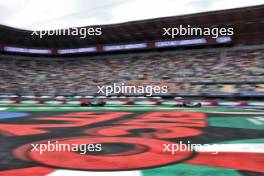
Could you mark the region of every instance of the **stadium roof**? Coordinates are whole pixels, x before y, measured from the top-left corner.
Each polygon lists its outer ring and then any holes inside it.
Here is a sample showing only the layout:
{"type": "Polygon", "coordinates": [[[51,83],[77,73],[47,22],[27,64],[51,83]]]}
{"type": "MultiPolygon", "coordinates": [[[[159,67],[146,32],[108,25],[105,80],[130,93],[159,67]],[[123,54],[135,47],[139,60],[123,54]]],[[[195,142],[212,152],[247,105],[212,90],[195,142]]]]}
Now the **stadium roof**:
{"type": "Polygon", "coordinates": [[[44,30],[59,29],[73,27],[81,27],[85,25],[97,25],[121,23],[131,21],[142,20],[170,16],[174,16],[205,12],[251,6],[260,5],[264,5],[264,0],[254,0],[246,1],[236,0],[232,1],[228,0],[186,0],[182,1],[172,0],[156,0],[152,1],[148,0],[113,0],[109,1],[103,0],[47,0],[13,0],[3,1],[0,1],[0,24],[17,28],[29,30],[44,30]]]}
{"type": "Polygon", "coordinates": [[[37,36],[32,36],[32,31],[23,30],[5,26],[0,26],[0,45],[16,46],[21,47],[46,48],[74,48],[102,44],[134,43],[144,41],[155,41],[157,40],[170,39],[163,36],[163,27],[176,27],[180,25],[186,26],[189,25],[196,27],[234,27],[235,31],[234,39],[238,44],[246,40],[255,43],[261,42],[260,36],[264,36],[264,18],[263,13],[264,9],[264,5],[259,6],[256,6],[241,8],[209,12],[178,16],[160,18],[115,24],[95,26],[86,26],[89,27],[102,27],[102,31],[103,35],[97,36],[88,36],[83,39],[78,36],[44,36],[42,39],[37,36]]]}

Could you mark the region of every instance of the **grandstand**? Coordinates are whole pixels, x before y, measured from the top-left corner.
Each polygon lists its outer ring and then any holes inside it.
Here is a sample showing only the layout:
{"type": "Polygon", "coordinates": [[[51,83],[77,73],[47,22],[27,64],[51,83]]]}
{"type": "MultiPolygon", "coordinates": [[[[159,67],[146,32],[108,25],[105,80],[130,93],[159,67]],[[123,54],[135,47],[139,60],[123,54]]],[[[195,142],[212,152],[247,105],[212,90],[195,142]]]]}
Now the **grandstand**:
{"type": "Polygon", "coordinates": [[[0,33],[4,35],[0,39],[1,62],[0,69],[0,94],[47,94],[52,95],[60,94],[87,95],[96,94],[96,86],[122,82],[128,83],[134,80],[144,79],[148,81],[162,81],[170,84],[169,94],[188,94],[192,93],[203,94],[225,93],[229,95],[243,94],[263,96],[264,73],[263,66],[263,41],[260,36],[264,36],[263,30],[263,18],[262,14],[264,6],[255,6],[222,11],[207,12],[189,15],[162,18],[102,26],[103,36],[90,36],[85,39],[81,39],[76,36],[46,36],[41,39],[31,35],[31,31],[20,30],[4,26],[0,27],[0,33]],[[206,26],[222,27],[223,26],[234,27],[236,35],[226,38],[220,37],[214,41],[210,37],[200,36],[191,36],[179,37],[172,40],[162,34],[161,28],[172,26],[176,26],[179,24],[186,25],[188,24],[201,27],[206,26]],[[152,65],[152,67],[145,67],[145,65],[152,65]],[[151,25],[156,27],[150,29],[151,25]]]}
{"type": "Polygon", "coordinates": [[[260,49],[250,50],[235,50],[229,51],[224,49],[217,51],[211,51],[209,49],[194,53],[168,52],[157,53],[150,55],[146,54],[142,55],[130,55],[117,58],[100,56],[101,58],[90,59],[85,57],[66,60],[44,60],[34,59],[24,60],[13,58],[1,58],[0,73],[1,78],[0,93],[40,94],[47,93],[47,95],[60,94],[66,93],[75,95],[86,94],[96,94],[97,85],[106,85],[123,82],[128,83],[138,80],[146,81],[157,81],[169,83],[170,85],[169,93],[221,93],[241,93],[245,92],[252,93],[264,93],[263,89],[264,79],[264,60],[263,58],[264,50],[260,49]],[[152,67],[144,67],[147,65],[152,65],[152,67]]]}

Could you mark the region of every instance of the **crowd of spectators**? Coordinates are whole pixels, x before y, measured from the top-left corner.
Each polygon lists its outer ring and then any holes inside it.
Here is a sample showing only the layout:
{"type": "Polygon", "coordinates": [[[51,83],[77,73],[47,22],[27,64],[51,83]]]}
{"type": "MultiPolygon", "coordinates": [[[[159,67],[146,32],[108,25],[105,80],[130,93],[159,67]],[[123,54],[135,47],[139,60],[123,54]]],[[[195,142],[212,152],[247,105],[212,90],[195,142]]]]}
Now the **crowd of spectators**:
{"type": "Polygon", "coordinates": [[[107,85],[115,83],[124,83],[136,80],[142,80],[142,82],[152,80],[170,83],[176,86],[169,87],[171,92],[230,92],[234,93],[244,91],[264,91],[264,50],[244,50],[240,51],[237,50],[233,51],[222,51],[191,53],[166,53],[153,55],[130,56],[119,58],[103,58],[105,57],[95,59],[91,58],[80,58],[57,60],[51,58],[48,60],[41,60],[33,58],[24,60],[14,58],[12,59],[0,58],[0,92],[47,93],[77,93],[96,92],[97,85],[107,85]]]}

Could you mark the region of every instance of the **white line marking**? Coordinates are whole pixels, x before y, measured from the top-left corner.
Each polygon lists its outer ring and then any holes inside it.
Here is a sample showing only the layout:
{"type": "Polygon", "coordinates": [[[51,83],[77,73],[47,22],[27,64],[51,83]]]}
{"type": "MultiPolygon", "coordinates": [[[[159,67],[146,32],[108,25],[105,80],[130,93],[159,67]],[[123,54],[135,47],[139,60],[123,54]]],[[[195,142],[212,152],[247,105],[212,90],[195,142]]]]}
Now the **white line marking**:
{"type": "Polygon", "coordinates": [[[264,144],[209,144],[211,145],[201,146],[199,148],[199,152],[212,152],[212,153],[217,151],[218,153],[221,152],[235,152],[252,153],[264,153],[264,144]]]}
{"type": "Polygon", "coordinates": [[[246,115],[264,115],[264,112],[223,112],[225,111],[222,112],[208,111],[208,113],[212,113],[223,114],[231,114],[246,115]]]}
{"type": "Polygon", "coordinates": [[[107,172],[100,172],[84,171],[67,170],[58,170],[46,175],[49,176],[72,176],[76,175],[77,176],[142,176],[141,171],[123,171],[107,172]]]}

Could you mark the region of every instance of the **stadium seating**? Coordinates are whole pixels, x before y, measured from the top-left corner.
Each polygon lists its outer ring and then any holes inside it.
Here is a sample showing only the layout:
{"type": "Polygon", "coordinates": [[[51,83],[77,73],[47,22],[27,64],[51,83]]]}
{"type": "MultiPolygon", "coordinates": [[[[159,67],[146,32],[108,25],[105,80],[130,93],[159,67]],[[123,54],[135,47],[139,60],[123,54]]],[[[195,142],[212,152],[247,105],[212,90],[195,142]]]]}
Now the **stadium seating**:
{"type": "Polygon", "coordinates": [[[221,51],[207,51],[194,53],[182,53],[176,54],[168,53],[152,55],[136,56],[130,56],[122,58],[101,58],[96,60],[87,58],[81,59],[76,58],[68,60],[37,60],[33,58],[28,60],[12,59],[5,59],[3,56],[0,60],[0,92],[7,92],[44,93],[42,92],[53,93],[63,92],[72,93],[96,92],[96,85],[106,85],[121,82],[126,82],[139,80],[148,81],[152,80],[157,81],[163,81],[172,85],[169,90],[173,93],[184,92],[219,92],[236,93],[245,91],[248,92],[264,92],[264,50],[221,51]]]}

